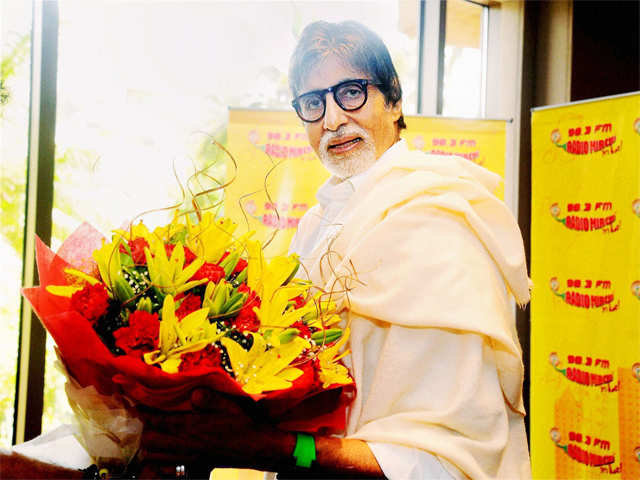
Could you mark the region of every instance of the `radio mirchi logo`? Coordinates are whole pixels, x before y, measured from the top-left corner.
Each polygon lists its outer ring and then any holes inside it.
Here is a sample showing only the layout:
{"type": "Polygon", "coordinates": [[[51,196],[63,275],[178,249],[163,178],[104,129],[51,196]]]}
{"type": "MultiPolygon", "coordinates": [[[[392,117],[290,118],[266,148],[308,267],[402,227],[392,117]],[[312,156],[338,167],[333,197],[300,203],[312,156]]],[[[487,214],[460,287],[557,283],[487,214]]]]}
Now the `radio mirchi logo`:
{"type": "Polygon", "coordinates": [[[569,431],[568,438],[564,438],[559,428],[554,426],[549,432],[551,440],[556,446],[561,449],[574,461],[590,467],[599,467],[599,470],[607,473],[620,473],[620,467],[615,467],[612,465],[616,460],[616,454],[610,451],[612,443],[604,438],[599,438],[584,434],[581,432],[569,431]]]}
{"type": "Polygon", "coordinates": [[[621,304],[619,299],[615,302],[615,295],[612,291],[612,284],[610,280],[572,279],[567,279],[565,292],[561,291],[561,287],[560,282],[557,277],[552,277],[549,283],[551,291],[558,297],[562,298],[565,303],[573,307],[587,309],[601,309],[602,312],[612,312],[617,310],[621,304]]]}
{"type": "Polygon", "coordinates": [[[621,150],[622,145],[622,141],[619,142],[614,132],[613,123],[598,123],[591,125],[578,125],[567,129],[568,140],[563,143],[563,136],[559,128],[557,128],[551,131],[550,136],[551,141],[554,145],[572,155],[584,155],[598,153],[605,155],[614,154],[621,150]]]}
{"type": "Polygon", "coordinates": [[[553,219],[562,224],[569,230],[580,232],[588,232],[600,230],[603,233],[616,233],[620,228],[620,220],[617,220],[616,214],[613,210],[613,202],[607,201],[597,201],[595,202],[570,202],[566,204],[567,215],[561,216],[562,208],[559,203],[553,203],[550,207],[550,213],[553,219]]]}
{"type": "Polygon", "coordinates": [[[610,371],[611,367],[610,359],[587,356],[579,354],[567,355],[567,362],[568,366],[564,366],[557,352],[551,352],[548,359],[552,367],[570,381],[584,386],[593,387],[600,387],[601,391],[610,393],[618,391],[619,385],[611,385],[613,381],[613,375],[610,371]]]}

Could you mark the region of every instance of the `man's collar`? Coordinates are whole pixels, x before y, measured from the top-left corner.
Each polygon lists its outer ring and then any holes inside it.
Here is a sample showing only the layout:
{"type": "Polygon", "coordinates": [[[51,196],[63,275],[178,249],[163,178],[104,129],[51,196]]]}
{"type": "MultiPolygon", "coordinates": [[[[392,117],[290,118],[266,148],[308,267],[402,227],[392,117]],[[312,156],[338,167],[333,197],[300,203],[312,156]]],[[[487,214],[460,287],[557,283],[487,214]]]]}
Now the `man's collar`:
{"type": "Polygon", "coordinates": [[[397,153],[408,149],[405,139],[400,139],[385,151],[377,161],[371,167],[364,171],[347,178],[343,179],[336,176],[331,176],[318,190],[316,196],[323,210],[330,204],[334,202],[343,202],[349,199],[353,193],[365,180],[375,166],[386,162],[397,153]]]}

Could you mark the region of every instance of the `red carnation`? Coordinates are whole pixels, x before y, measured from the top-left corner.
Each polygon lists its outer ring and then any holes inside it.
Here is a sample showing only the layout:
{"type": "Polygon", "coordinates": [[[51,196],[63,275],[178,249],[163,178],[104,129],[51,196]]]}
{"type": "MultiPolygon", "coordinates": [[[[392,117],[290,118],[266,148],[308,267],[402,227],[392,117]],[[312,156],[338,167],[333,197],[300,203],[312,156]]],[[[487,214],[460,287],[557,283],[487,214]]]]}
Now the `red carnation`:
{"type": "Polygon", "coordinates": [[[202,349],[195,352],[184,353],[181,357],[181,361],[178,368],[179,372],[187,372],[197,370],[221,369],[221,358],[220,351],[213,345],[210,344],[202,349]]]}
{"type": "Polygon", "coordinates": [[[234,275],[235,274],[242,272],[248,265],[248,262],[245,260],[241,258],[240,258],[233,271],[234,275]]]}
{"type": "Polygon", "coordinates": [[[187,294],[184,298],[180,304],[179,308],[176,310],[175,314],[180,320],[189,314],[201,308],[202,304],[200,297],[192,294],[187,294]]]}
{"type": "Polygon", "coordinates": [[[185,256],[185,265],[188,265],[194,261],[197,257],[189,248],[185,246],[184,248],[185,256]]]}
{"type": "Polygon", "coordinates": [[[251,310],[247,308],[240,309],[238,316],[232,321],[232,327],[242,332],[249,331],[253,332],[257,332],[260,326],[260,322],[255,313],[251,310]]]}
{"type": "Polygon", "coordinates": [[[309,327],[301,321],[298,321],[291,324],[291,328],[295,328],[299,330],[300,332],[299,336],[300,336],[306,339],[310,339],[312,334],[312,333],[309,327]]]}
{"type": "Polygon", "coordinates": [[[71,307],[91,322],[98,320],[101,316],[105,314],[108,308],[108,294],[106,289],[102,282],[94,285],[87,285],[81,290],[74,293],[71,298],[71,307]]]}
{"type": "Polygon", "coordinates": [[[196,273],[192,276],[190,280],[199,280],[207,278],[211,282],[217,283],[226,276],[225,272],[223,268],[216,264],[205,262],[196,273]]]}
{"type": "MultiPolygon", "coordinates": [[[[138,237],[133,240],[127,242],[130,250],[132,259],[135,265],[146,265],[146,258],[144,252],[144,248],[149,246],[148,242],[142,237],[138,237]]],[[[124,245],[121,244],[119,250],[122,253],[128,253],[124,245]]]]}
{"type": "MultiPolygon", "coordinates": [[[[248,266],[248,262],[240,257],[232,273],[235,274],[239,273],[243,270],[248,266]]],[[[225,251],[217,263],[219,265],[230,253],[229,251],[225,251]]]]}
{"type": "Polygon", "coordinates": [[[122,349],[128,354],[144,353],[156,349],[158,344],[159,328],[160,324],[159,319],[157,314],[151,314],[145,311],[138,310],[133,312],[129,316],[129,326],[120,328],[114,332],[114,337],[116,342],[116,346],[122,349]]]}
{"type": "MultiPolygon", "coordinates": [[[[184,251],[185,257],[184,266],[186,266],[193,262],[197,257],[188,247],[184,246],[184,251]]],[[[165,244],[165,253],[169,259],[175,247],[175,244],[165,244]]]]}
{"type": "Polygon", "coordinates": [[[295,309],[298,309],[302,307],[306,304],[306,301],[302,295],[299,295],[295,297],[290,299],[289,301],[295,303],[295,309]]]}
{"type": "Polygon", "coordinates": [[[254,291],[249,288],[246,283],[242,283],[238,286],[237,291],[241,293],[247,293],[248,295],[247,299],[243,305],[242,309],[247,309],[252,311],[253,307],[261,307],[261,300],[254,291]]]}
{"type": "Polygon", "coordinates": [[[254,332],[259,329],[260,323],[253,309],[255,307],[260,307],[261,301],[254,291],[251,290],[246,284],[242,283],[237,289],[238,292],[243,293],[248,293],[248,297],[243,306],[240,310],[238,315],[232,322],[233,327],[241,331],[250,331],[254,332]]]}

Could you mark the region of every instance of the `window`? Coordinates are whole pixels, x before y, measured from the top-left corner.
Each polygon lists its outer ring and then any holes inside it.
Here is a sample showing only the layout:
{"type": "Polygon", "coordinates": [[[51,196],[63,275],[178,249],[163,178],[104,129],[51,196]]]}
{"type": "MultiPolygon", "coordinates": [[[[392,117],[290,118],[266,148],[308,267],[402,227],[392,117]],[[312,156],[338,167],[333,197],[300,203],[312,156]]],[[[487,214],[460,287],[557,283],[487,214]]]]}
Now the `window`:
{"type": "MultiPolygon", "coordinates": [[[[214,162],[222,153],[210,144],[212,137],[224,144],[228,107],[291,109],[287,79],[289,59],[302,28],[312,20],[360,20],[382,36],[392,55],[403,84],[405,113],[415,113],[417,93],[417,2],[379,0],[362,2],[347,1],[295,2],[59,2],[58,87],[52,245],[54,249],[84,220],[106,233],[145,211],[171,206],[181,201],[181,191],[173,173],[174,169],[184,185],[189,174],[214,162]]],[[[54,367],[55,356],[50,341],[47,351],[43,432],[67,420],[70,414],[63,388],[64,380],[54,367]]],[[[147,225],[166,222],[165,211],[144,216],[147,225]]],[[[215,168],[208,173],[220,176],[215,168]]]]}
{"type": "Polygon", "coordinates": [[[446,0],[444,62],[442,89],[442,114],[446,116],[459,117],[480,117],[485,115],[485,96],[484,87],[486,76],[485,60],[486,56],[487,14],[488,7],[465,0],[446,0]]]}
{"type": "Polygon", "coordinates": [[[31,6],[29,2],[1,2],[0,7],[1,28],[0,35],[0,145],[0,255],[2,261],[2,272],[0,276],[0,328],[2,332],[0,339],[0,447],[10,446],[12,439],[20,311],[20,289],[22,281],[23,236],[25,209],[26,164],[28,145],[30,67],[29,63],[31,44],[31,6]]]}

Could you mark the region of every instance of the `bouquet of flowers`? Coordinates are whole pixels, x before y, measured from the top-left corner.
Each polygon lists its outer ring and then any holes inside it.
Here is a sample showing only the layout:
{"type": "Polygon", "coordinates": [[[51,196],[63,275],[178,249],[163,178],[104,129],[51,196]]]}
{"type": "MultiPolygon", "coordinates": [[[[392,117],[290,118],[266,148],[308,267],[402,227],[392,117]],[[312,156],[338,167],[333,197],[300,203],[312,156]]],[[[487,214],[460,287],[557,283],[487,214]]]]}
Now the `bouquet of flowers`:
{"type": "Polygon", "coordinates": [[[136,418],[136,404],[166,410],[190,410],[190,395],[195,387],[205,387],[243,399],[261,418],[285,429],[301,431],[337,431],[344,428],[346,406],[353,396],[354,382],[340,359],[347,353],[339,353],[350,332],[337,326],[340,319],[330,295],[295,277],[300,263],[294,255],[265,259],[259,242],[251,240],[251,233],[235,237],[235,223],[205,212],[196,223],[176,213],[172,222],[151,232],[142,222],[114,232],[110,242],[88,224],[83,224],[63,244],[56,255],[38,239],[36,250],[40,286],[22,290],[57,345],[58,355],[69,378],[66,391],[80,425],[81,441],[95,459],[126,464],[135,456],[143,426],[136,418]]]}

